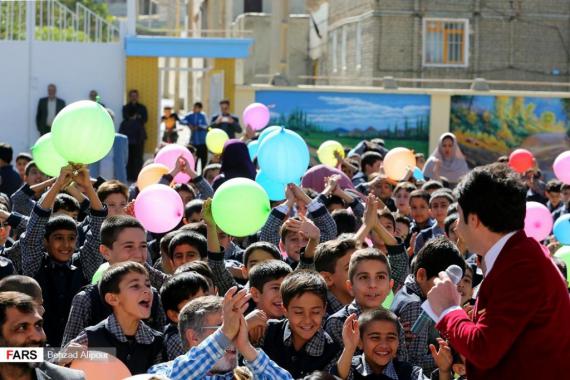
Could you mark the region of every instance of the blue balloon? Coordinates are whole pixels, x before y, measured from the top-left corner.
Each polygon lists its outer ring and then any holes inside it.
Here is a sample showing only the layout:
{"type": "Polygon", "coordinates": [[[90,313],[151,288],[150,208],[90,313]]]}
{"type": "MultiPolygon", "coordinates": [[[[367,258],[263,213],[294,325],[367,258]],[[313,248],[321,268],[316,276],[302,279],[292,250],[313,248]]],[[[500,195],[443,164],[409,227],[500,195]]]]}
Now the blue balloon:
{"type": "Polygon", "coordinates": [[[258,149],[259,145],[259,141],[257,140],[253,140],[255,141],[252,141],[247,145],[250,157],[252,161],[254,160],[257,154],[258,149]]]}
{"type": "Polygon", "coordinates": [[[270,134],[275,131],[281,130],[282,127],[278,126],[270,126],[265,128],[264,128],[260,134],[257,141],[258,141],[260,145],[262,141],[270,134]]]}
{"type": "Polygon", "coordinates": [[[413,177],[417,180],[425,180],[425,178],[423,174],[422,170],[417,167],[415,167],[413,171],[413,177]]]}
{"type": "Polygon", "coordinates": [[[268,177],[264,172],[260,170],[256,177],[256,182],[263,187],[263,188],[267,193],[271,201],[283,200],[286,198],[285,191],[287,184],[277,182],[268,177]]]}
{"type": "Polygon", "coordinates": [[[563,245],[570,245],[570,214],[566,214],[556,219],[558,220],[554,223],[553,232],[557,240],[563,245]]]}
{"type": "Polygon", "coordinates": [[[269,134],[259,145],[257,158],[260,169],[264,171],[269,178],[279,183],[287,183],[298,182],[308,168],[310,158],[309,155],[309,150],[303,138],[293,131],[282,128],[278,131],[275,131],[269,134]]]}

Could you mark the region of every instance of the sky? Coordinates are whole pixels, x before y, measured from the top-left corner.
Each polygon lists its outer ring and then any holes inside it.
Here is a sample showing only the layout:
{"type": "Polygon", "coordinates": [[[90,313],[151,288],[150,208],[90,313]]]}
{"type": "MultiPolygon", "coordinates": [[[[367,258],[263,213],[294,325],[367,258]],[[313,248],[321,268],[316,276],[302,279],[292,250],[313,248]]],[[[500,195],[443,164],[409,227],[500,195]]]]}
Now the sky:
{"type": "Polygon", "coordinates": [[[282,113],[288,114],[297,108],[301,108],[312,122],[317,123],[325,131],[339,128],[352,129],[365,129],[371,126],[379,130],[391,128],[397,121],[402,128],[406,116],[411,125],[420,117],[429,116],[430,108],[430,98],[426,95],[377,94],[363,93],[325,92],[275,91],[256,91],[256,101],[266,104],[270,109],[272,118],[277,118],[282,113]]]}

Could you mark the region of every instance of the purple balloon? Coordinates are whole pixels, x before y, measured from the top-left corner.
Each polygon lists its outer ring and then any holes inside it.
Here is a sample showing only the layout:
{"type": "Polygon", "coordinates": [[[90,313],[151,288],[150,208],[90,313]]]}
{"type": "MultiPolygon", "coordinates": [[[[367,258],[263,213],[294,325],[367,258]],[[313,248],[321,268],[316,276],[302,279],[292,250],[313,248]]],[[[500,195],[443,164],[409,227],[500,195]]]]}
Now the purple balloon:
{"type": "Polygon", "coordinates": [[[560,154],[555,160],[553,164],[553,169],[556,176],[560,181],[566,184],[570,184],[570,151],[565,151],[560,154]]]}
{"type": "MultiPolygon", "coordinates": [[[[184,147],[184,146],[176,144],[169,144],[162,148],[157,154],[154,160],[155,164],[156,163],[162,164],[166,166],[171,170],[175,168],[177,159],[182,155],[187,160],[193,170],[195,166],[194,158],[189,150],[184,147]]],[[[190,179],[190,176],[184,173],[178,173],[174,178],[174,182],[179,183],[188,183],[190,179]]]]}
{"type": "Polygon", "coordinates": [[[539,242],[543,240],[549,236],[552,230],[553,223],[553,219],[551,214],[547,207],[540,203],[536,202],[526,202],[526,210],[525,225],[524,229],[527,236],[535,238],[539,242]]]}
{"type": "Polygon", "coordinates": [[[134,208],[135,216],[142,224],[146,230],[156,233],[162,233],[170,231],[179,224],[184,214],[184,206],[180,195],[173,189],[168,186],[160,184],[154,184],[145,188],[137,197],[135,201],[134,208]]]}
{"type": "Polygon", "coordinates": [[[243,119],[245,125],[249,125],[255,130],[259,130],[265,127],[269,123],[270,117],[270,113],[268,108],[264,104],[258,103],[253,103],[247,106],[243,112],[243,119]]]}

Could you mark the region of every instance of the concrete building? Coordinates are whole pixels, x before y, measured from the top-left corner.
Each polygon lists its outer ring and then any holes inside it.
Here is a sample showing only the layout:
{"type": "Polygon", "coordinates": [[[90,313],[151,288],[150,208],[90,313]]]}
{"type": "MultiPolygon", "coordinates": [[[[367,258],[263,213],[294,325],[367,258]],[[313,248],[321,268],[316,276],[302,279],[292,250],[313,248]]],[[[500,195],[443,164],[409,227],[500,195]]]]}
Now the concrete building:
{"type": "MultiPolygon", "coordinates": [[[[473,78],[490,79],[492,88],[521,89],[521,85],[491,82],[499,81],[570,82],[570,2],[566,0],[466,0],[462,1],[452,0],[351,0],[328,0],[328,6],[326,50],[317,60],[319,83],[326,84],[382,85],[382,77],[389,76],[423,81],[397,81],[400,86],[467,88],[473,78]],[[466,83],[428,82],[436,79],[463,79],[466,83]]],[[[532,86],[527,83],[526,88],[567,90],[567,88],[546,85],[532,86]]]]}

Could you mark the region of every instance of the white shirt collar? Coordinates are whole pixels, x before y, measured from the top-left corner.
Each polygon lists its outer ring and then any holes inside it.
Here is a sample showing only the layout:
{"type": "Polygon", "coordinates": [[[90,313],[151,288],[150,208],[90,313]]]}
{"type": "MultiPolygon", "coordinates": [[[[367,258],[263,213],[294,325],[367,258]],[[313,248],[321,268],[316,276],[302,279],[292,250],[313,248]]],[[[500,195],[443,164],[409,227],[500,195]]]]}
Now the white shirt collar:
{"type": "Polygon", "coordinates": [[[488,276],[492,269],[497,258],[509,239],[518,231],[514,231],[507,234],[497,241],[489,250],[484,257],[485,265],[486,269],[485,276],[488,276]]]}

